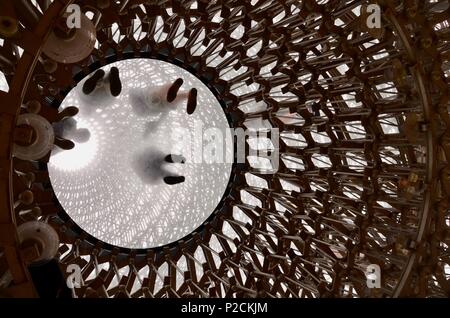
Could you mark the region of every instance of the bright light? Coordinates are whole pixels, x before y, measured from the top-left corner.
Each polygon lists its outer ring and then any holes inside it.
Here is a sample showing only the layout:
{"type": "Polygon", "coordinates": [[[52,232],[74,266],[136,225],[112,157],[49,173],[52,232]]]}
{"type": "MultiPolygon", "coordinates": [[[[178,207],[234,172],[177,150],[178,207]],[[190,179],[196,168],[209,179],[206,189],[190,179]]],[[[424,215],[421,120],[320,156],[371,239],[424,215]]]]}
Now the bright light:
{"type": "Polygon", "coordinates": [[[97,153],[98,143],[95,132],[91,125],[80,119],[77,123],[77,128],[87,128],[90,133],[90,138],[87,142],[83,143],[79,143],[75,142],[75,147],[70,150],[65,150],[57,152],[56,154],[51,156],[49,164],[52,168],[65,171],[75,171],[84,168],[92,162],[96,156],[97,153]]]}
{"type": "MultiPolygon", "coordinates": [[[[204,222],[215,209],[226,191],[232,169],[233,155],[233,143],[223,145],[217,141],[218,149],[223,149],[229,161],[209,163],[189,157],[196,149],[194,139],[200,129],[200,144],[202,145],[202,133],[208,129],[217,129],[228,133],[229,124],[220,104],[212,92],[197,78],[182,68],[166,62],[149,59],[128,59],[102,67],[107,75],[113,65],[119,67],[123,90],[118,97],[111,96],[107,76],[93,92],[87,95],[82,92],[83,80],[65,97],[61,107],[77,106],[80,112],[64,124],[64,130],[56,126],[58,134],[75,142],[88,141],[84,143],[77,143],[74,149],[61,151],[50,158],[49,175],[55,195],[67,214],[86,232],[103,241],[118,246],[132,248],[151,248],[171,243],[189,234],[204,222]],[[184,81],[176,100],[170,104],[155,101],[154,96],[164,100],[170,85],[180,76],[184,81]],[[187,94],[192,87],[198,90],[198,108],[191,116],[186,112],[187,94]],[[164,159],[168,154],[183,155],[186,159],[185,163],[167,164],[164,159]],[[165,184],[163,177],[172,175],[185,177],[185,182],[174,185],[165,184]],[[180,131],[191,138],[191,142],[174,135],[180,131]],[[90,139],[86,138],[86,129],[90,132],[90,139]]],[[[203,146],[213,144],[205,141],[203,146]]]]}

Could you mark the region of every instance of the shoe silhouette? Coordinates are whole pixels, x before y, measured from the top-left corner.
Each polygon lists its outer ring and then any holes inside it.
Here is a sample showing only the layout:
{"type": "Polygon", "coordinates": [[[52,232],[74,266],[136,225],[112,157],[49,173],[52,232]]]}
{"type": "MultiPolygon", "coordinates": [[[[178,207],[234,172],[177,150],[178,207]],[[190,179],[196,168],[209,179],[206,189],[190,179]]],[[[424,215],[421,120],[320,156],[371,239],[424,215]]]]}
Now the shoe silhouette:
{"type": "Polygon", "coordinates": [[[111,93],[114,97],[118,96],[121,92],[122,88],[122,85],[120,80],[119,71],[117,67],[112,67],[111,69],[108,77],[110,85],[110,89],[111,93]]]}
{"type": "Polygon", "coordinates": [[[186,160],[183,156],[179,155],[176,155],[170,154],[165,157],[165,161],[169,163],[180,163],[184,164],[186,160]]]}
{"type": "Polygon", "coordinates": [[[187,112],[189,115],[193,114],[196,108],[197,104],[197,90],[198,89],[194,88],[192,89],[191,89],[188,96],[187,107],[187,112]]]}
{"type": "Polygon", "coordinates": [[[182,183],[185,181],[185,177],[183,176],[166,176],[168,177],[164,177],[164,182],[169,185],[173,185],[177,184],[182,183]]]}
{"type": "Polygon", "coordinates": [[[167,96],[166,98],[169,103],[173,102],[176,98],[179,90],[181,87],[183,83],[183,80],[180,78],[178,78],[171,86],[168,91],[167,96]]]}
{"type": "Polygon", "coordinates": [[[88,79],[85,82],[82,89],[83,93],[87,95],[93,92],[95,89],[99,81],[104,78],[105,72],[102,70],[100,69],[96,71],[93,76],[92,76],[88,79]]]}
{"type": "Polygon", "coordinates": [[[55,145],[64,150],[70,150],[74,148],[75,147],[75,143],[70,140],[64,139],[65,138],[55,137],[54,142],[55,145]]]}

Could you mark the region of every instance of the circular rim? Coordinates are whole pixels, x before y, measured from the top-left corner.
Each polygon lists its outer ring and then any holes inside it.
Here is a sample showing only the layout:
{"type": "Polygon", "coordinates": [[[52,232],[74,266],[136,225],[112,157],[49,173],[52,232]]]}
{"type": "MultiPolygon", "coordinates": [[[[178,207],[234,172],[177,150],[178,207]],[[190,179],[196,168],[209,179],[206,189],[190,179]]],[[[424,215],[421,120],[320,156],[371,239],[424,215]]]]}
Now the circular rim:
{"type": "MultiPolygon", "coordinates": [[[[50,181],[49,182],[54,197],[53,201],[58,211],[58,216],[66,223],[70,222],[72,230],[79,236],[83,236],[85,241],[92,245],[97,245],[100,241],[103,249],[116,250],[120,253],[136,253],[136,255],[143,255],[151,251],[159,252],[168,249],[176,248],[182,242],[190,242],[197,234],[201,234],[209,224],[215,224],[214,220],[222,214],[226,213],[228,207],[228,201],[232,193],[232,186],[239,174],[238,172],[242,164],[236,163],[237,150],[236,141],[234,138],[233,147],[233,155],[234,159],[231,168],[230,177],[227,183],[226,189],[219,202],[210,215],[201,224],[188,234],[172,242],[155,247],[143,248],[131,248],[113,245],[95,237],[80,227],[68,214],[63,208],[54,191],[50,181]]],[[[218,102],[221,106],[223,112],[226,116],[229,128],[236,128],[236,123],[226,108],[225,104],[220,97],[216,88],[205,78],[197,75],[194,68],[184,65],[181,61],[173,60],[163,55],[159,55],[159,59],[145,56],[148,54],[141,54],[144,56],[137,56],[134,54],[129,56],[125,55],[120,60],[124,60],[146,58],[163,61],[177,66],[187,71],[198,79],[211,91],[218,102]]],[[[98,69],[109,65],[119,60],[116,55],[108,58],[108,63],[104,65],[99,65],[99,63],[94,63],[89,66],[90,73],[86,75],[81,72],[77,73],[74,78],[78,83],[98,69]]],[[[63,90],[62,101],[72,89],[72,88],[63,90]]],[[[41,167],[48,172],[48,163],[41,163],[41,167]]],[[[51,107],[58,108],[62,104],[58,102],[54,102],[51,107]]]]}

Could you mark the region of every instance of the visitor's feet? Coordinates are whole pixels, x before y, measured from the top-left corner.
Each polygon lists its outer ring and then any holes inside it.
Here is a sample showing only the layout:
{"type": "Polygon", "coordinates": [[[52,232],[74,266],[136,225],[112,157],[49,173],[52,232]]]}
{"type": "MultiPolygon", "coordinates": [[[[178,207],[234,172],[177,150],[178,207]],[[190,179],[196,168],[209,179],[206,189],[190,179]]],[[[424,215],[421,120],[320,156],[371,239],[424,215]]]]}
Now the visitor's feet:
{"type": "Polygon", "coordinates": [[[183,156],[179,155],[176,155],[170,154],[166,156],[164,160],[169,163],[180,163],[184,164],[186,160],[183,156]]]}
{"type": "MultiPolygon", "coordinates": [[[[164,182],[169,185],[173,185],[181,183],[185,181],[185,177],[183,176],[166,176],[168,177],[164,177],[164,182]]],[[[183,156],[179,155],[168,154],[164,159],[166,162],[171,163],[180,163],[184,164],[186,160],[183,156]]]]}
{"type": "Polygon", "coordinates": [[[198,89],[194,88],[192,89],[191,89],[188,96],[187,107],[187,112],[189,115],[193,114],[196,108],[197,104],[197,90],[198,89]]]}
{"type": "Polygon", "coordinates": [[[111,94],[115,97],[119,95],[120,94],[122,89],[122,85],[120,79],[119,71],[117,67],[112,67],[110,71],[108,79],[109,79],[110,87],[111,94]]]}
{"type": "Polygon", "coordinates": [[[54,142],[55,145],[64,150],[69,150],[74,148],[75,147],[75,143],[69,140],[63,138],[57,137],[55,137],[54,142]]]}
{"type": "Polygon", "coordinates": [[[93,76],[86,80],[84,84],[82,89],[83,93],[87,95],[93,92],[95,89],[99,81],[104,78],[105,72],[102,70],[100,69],[96,71],[93,76]]]}
{"type": "Polygon", "coordinates": [[[182,183],[185,181],[185,177],[183,176],[166,176],[168,177],[164,177],[164,182],[169,185],[173,185],[177,184],[182,183]]]}
{"type": "Polygon", "coordinates": [[[183,83],[183,80],[180,78],[178,78],[171,86],[168,91],[167,96],[167,98],[166,98],[169,103],[173,102],[176,98],[179,90],[181,87],[183,83]]]}

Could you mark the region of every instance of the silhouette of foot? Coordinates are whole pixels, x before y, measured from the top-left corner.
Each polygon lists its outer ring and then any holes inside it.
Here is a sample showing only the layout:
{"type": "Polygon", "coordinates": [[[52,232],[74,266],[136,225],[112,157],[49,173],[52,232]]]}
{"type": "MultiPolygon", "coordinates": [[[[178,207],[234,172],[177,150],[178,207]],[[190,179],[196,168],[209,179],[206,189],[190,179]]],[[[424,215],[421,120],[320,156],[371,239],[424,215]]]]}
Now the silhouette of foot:
{"type": "Polygon", "coordinates": [[[185,177],[183,176],[166,176],[168,177],[164,177],[164,182],[169,185],[173,185],[177,184],[182,183],[185,181],[185,177]]]}
{"type": "Polygon", "coordinates": [[[198,89],[194,88],[192,89],[191,89],[188,96],[187,107],[187,112],[189,115],[193,114],[196,108],[197,104],[197,90],[198,89]]]}
{"type": "Polygon", "coordinates": [[[54,144],[60,148],[64,150],[69,150],[74,148],[75,147],[75,143],[69,140],[63,138],[57,137],[54,140],[54,144]]]}
{"type": "Polygon", "coordinates": [[[169,103],[173,102],[176,98],[179,90],[183,83],[183,80],[180,78],[178,78],[171,86],[168,91],[167,96],[167,98],[166,98],[169,103]]]}
{"type": "Polygon", "coordinates": [[[108,77],[110,85],[110,89],[111,93],[114,97],[118,96],[121,92],[122,90],[122,85],[120,79],[119,71],[117,67],[112,67],[111,69],[108,77]]]}
{"type": "Polygon", "coordinates": [[[100,69],[96,71],[93,76],[92,76],[88,79],[85,82],[82,89],[83,93],[87,95],[93,92],[95,89],[99,81],[104,78],[105,72],[102,70],[100,69]]]}
{"type": "Polygon", "coordinates": [[[179,155],[176,155],[170,154],[166,156],[164,160],[169,163],[180,163],[184,164],[186,160],[183,156],[179,155]]]}

